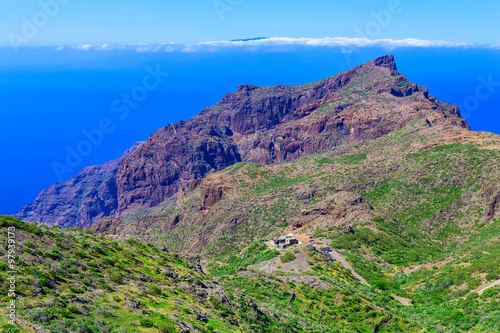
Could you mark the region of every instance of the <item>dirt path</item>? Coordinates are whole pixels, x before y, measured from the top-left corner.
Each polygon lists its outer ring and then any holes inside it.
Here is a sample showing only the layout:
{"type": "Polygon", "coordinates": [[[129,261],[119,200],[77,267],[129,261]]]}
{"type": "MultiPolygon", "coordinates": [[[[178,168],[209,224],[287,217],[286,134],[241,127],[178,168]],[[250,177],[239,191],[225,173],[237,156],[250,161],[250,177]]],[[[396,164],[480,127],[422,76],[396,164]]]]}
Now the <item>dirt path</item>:
{"type": "Polygon", "coordinates": [[[445,259],[439,262],[433,263],[432,262],[430,263],[421,264],[411,268],[405,268],[403,271],[405,275],[409,275],[414,272],[420,269],[421,268],[426,268],[430,270],[432,270],[432,269],[434,266],[441,267],[450,262],[455,258],[450,257],[449,258],[445,258],[445,259]]]}
{"type": "Polygon", "coordinates": [[[399,302],[403,305],[406,306],[410,306],[412,305],[411,300],[394,295],[391,296],[395,299],[395,300],[399,302]]]}
{"type": "Polygon", "coordinates": [[[482,295],[486,289],[491,288],[498,285],[500,286],[500,279],[498,280],[497,280],[484,287],[477,292],[479,293],[477,294],[482,295]]]}
{"type": "Polygon", "coordinates": [[[248,270],[253,269],[257,269],[264,272],[269,273],[273,273],[277,271],[288,272],[294,271],[298,273],[309,270],[310,266],[307,262],[308,258],[300,251],[294,254],[296,258],[293,261],[285,263],[282,263],[279,257],[266,261],[262,262],[258,264],[247,267],[248,270]]]}
{"type": "Polygon", "coordinates": [[[333,249],[331,249],[330,255],[336,260],[341,263],[343,267],[350,270],[353,276],[357,279],[363,284],[370,286],[370,284],[368,284],[366,280],[357,273],[355,271],[352,267],[345,259],[342,255],[333,249]]]}

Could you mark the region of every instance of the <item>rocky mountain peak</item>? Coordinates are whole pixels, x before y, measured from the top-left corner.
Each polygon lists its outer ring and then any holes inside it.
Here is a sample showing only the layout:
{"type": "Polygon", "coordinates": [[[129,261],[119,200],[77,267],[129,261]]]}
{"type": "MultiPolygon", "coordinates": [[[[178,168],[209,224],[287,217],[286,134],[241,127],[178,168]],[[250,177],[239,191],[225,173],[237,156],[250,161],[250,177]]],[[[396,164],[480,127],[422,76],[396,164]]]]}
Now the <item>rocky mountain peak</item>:
{"type": "Polygon", "coordinates": [[[431,125],[444,122],[463,128],[468,128],[457,107],[439,101],[430,95],[426,89],[415,84],[399,73],[393,55],[386,55],[328,78],[311,83],[295,86],[284,86],[258,87],[247,84],[240,85],[236,92],[226,94],[219,103],[202,111],[194,118],[165,126],[157,131],[142,145],[111,165],[106,164],[99,169],[85,170],[74,179],[56,188],[44,190],[36,201],[22,209],[17,216],[24,219],[67,226],[79,225],[90,226],[104,216],[118,217],[132,214],[137,211],[146,211],[154,213],[158,205],[173,205],[179,189],[186,187],[193,181],[242,161],[269,164],[292,161],[304,155],[315,154],[353,142],[377,138],[426,117],[431,125]],[[98,171],[104,168],[107,174],[98,171]]]}
{"type": "Polygon", "coordinates": [[[373,63],[376,65],[374,66],[385,67],[390,69],[393,71],[397,71],[397,67],[395,59],[393,55],[385,55],[374,60],[373,63]]]}

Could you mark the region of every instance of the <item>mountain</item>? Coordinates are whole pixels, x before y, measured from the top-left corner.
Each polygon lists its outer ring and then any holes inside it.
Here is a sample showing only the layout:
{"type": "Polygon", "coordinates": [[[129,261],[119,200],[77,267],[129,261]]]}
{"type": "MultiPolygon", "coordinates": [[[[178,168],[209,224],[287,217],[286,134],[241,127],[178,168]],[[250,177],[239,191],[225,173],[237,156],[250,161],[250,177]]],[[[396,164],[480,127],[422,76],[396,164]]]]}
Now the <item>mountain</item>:
{"type": "Polygon", "coordinates": [[[133,218],[171,207],[179,189],[188,187],[193,180],[199,180],[210,174],[240,162],[248,162],[269,164],[292,161],[303,156],[324,151],[350,143],[376,138],[401,128],[423,117],[430,117],[433,122],[445,122],[468,128],[457,107],[440,102],[430,95],[426,89],[408,81],[405,76],[398,73],[394,57],[388,55],[321,81],[299,86],[256,87],[249,85],[240,85],[235,93],[226,94],[221,102],[202,111],[194,118],[165,126],[157,131],[142,145],[134,148],[121,159],[102,166],[84,169],[76,178],[44,190],[33,203],[23,208],[16,216],[25,220],[42,222],[50,225],[73,226],[90,226],[104,216],[133,218]]]}
{"type": "Polygon", "coordinates": [[[34,202],[22,208],[16,215],[21,217],[26,220],[39,222],[49,225],[59,225],[65,227],[89,227],[97,220],[105,216],[114,215],[118,206],[117,195],[116,174],[120,165],[124,158],[136,152],[142,143],[137,143],[123,154],[119,159],[110,161],[99,166],[91,166],[83,169],[76,177],[61,184],[56,184],[42,191],[34,202]]]}
{"type": "MultiPolygon", "coordinates": [[[[500,135],[471,131],[457,107],[438,101],[424,88],[410,82],[398,72],[393,56],[385,56],[327,79],[295,87],[258,87],[243,85],[190,120],[166,126],[117,161],[82,172],[81,177],[45,191],[23,214],[47,218],[44,223],[68,226],[83,222],[75,217],[78,212],[89,212],[83,228],[22,222],[16,218],[0,216],[0,227],[16,227],[19,275],[18,285],[20,308],[17,325],[27,332],[468,332],[498,332],[500,319],[500,135]],[[283,236],[301,241],[286,248],[276,248],[271,241],[283,236]],[[50,202],[56,210],[45,209],[44,202],[50,202]],[[97,199],[110,205],[91,205],[97,199]]],[[[7,247],[1,247],[0,281],[8,281],[7,247]]],[[[7,312],[8,284],[3,282],[0,292],[0,311],[7,312]]],[[[17,332],[6,321],[7,316],[0,316],[0,324],[6,332],[17,332]]]]}

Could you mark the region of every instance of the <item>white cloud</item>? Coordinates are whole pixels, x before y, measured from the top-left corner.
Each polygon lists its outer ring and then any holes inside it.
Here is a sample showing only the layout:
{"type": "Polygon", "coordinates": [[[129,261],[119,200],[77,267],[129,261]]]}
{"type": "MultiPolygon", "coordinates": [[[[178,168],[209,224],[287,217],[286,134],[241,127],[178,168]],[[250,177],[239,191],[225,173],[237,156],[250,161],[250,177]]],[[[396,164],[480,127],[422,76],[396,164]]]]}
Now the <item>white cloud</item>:
{"type": "Polygon", "coordinates": [[[491,44],[491,48],[496,50],[500,50],[500,43],[496,43],[498,44],[491,44]]]}
{"type": "Polygon", "coordinates": [[[213,41],[190,43],[178,43],[174,42],[166,43],[147,43],[117,44],[113,45],[107,44],[81,44],[72,48],[79,50],[134,50],[137,52],[210,52],[225,49],[244,48],[250,50],[256,50],[264,48],[279,49],[291,47],[335,47],[340,48],[342,52],[351,52],[353,48],[374,47],[381,47],[389,49],[413,47],[424,48],[436,47],[443,48],[475,48],[500,49],[500,44],[483,44],[452,42],[435,40],[405,39],[375,39],[342,37],[306,38],[275,37],[273,38],[262,38],[242,40],[222,41],[213,41]]]}

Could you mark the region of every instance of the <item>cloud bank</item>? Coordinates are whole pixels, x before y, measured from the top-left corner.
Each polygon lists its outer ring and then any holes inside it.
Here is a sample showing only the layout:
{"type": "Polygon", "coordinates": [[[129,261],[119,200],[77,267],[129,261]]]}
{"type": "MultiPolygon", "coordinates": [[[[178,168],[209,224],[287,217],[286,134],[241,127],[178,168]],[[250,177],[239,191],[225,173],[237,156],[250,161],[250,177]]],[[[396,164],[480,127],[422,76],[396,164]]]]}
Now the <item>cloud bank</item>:
{"type": "MultiPolygon", "coordinates": [[[[73,49],[86,51],[91,50],[103,51],[118,50],[129,50],[139,52],[206,52],[217,51],[227,49],[240,49],[259,50],[263,49],[278,50],[287,50],[299,47],[328,47],[339,48],[341,52],[351,53],[353,49],[371,47],[381,47],[390,50],[398,48],[469,48],[500,49],[500,44],[490,44],[462,43],[432,40],[409,39],[378,39],[356,38],[341,37],[309,38],[298,38],[280,37],[268,38],[263,37],[258,38],[223,41],[213,41],[190,43],[180,43],[176,42],[164,43],[141,43],[119,44],[85,44],[73,46],[73,49]]],[[[63,50],[60,46],[57,50],[63,50]]]]}

